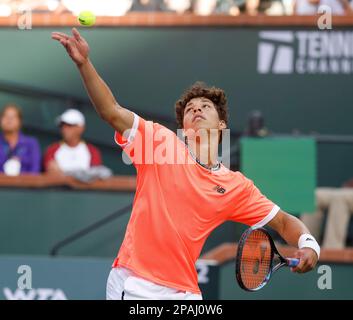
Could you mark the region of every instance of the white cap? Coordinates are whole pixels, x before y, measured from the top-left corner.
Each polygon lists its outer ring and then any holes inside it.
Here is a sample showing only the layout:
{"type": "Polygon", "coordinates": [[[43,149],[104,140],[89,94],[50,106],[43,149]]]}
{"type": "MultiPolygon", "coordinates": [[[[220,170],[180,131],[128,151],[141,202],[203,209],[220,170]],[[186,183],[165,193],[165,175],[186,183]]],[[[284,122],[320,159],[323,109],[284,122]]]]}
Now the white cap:
{"type": "Polygon", "coordinates": [[[85,119],[83,114],[79,111],[75,109],[68,109],[60,116],[56,119],[57,124],[60,125],[61,123],[65,123],[71,125],[85,126],[85,119]]]}

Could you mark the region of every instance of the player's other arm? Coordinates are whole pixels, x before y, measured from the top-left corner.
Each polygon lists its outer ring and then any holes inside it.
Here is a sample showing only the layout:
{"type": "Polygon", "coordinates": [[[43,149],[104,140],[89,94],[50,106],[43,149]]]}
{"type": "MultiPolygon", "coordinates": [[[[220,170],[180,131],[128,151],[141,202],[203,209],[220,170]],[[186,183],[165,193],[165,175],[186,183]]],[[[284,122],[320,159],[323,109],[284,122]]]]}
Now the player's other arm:
{"type": "Polygon", "coordinates": [[[132,128],[134,117],[133,113],[119,105],[108,86],[99,75],[95,69],[89,58],[89,47],[86,41],[74,27],[72,31],[72,36],[70,36],[60,32],[52,32],[52,38],[60,42],[65,48],[67,52],[78,68],[86,89],[91,101],[100,117],[111,125],[115,130],[121,134],[126,130],[132,128]]]}
{"type": "Polygon", "coordinates": [[[316,265],[318,261],[319,257],[316,251],[312,248],[316,243],[315,239],[311,236],[309,231],[305,225],[301,221],[295,217],[281,210],[280,210],[272,220],[268,224],[268,226],[277,231],[284,240],[290,245],[298,247],[299,239],[302,244],[302,248],[296,252],[295,257],[300,259],[300,264],[296,267],[292,271],[302,273],[307,272],[313,269],[316,265]]]}

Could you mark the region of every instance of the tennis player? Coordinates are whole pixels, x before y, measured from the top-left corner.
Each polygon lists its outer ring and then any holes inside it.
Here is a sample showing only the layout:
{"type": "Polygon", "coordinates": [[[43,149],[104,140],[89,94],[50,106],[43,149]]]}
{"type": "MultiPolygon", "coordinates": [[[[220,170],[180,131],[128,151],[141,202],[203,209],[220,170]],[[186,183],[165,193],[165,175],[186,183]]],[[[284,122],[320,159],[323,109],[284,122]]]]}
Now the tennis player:
{"type": "Polygon", "coordinates": [[[300,259],[300,264],[292,270],[299,273],[307,272],[315,267],[320,254],[320,248],[316,241],[302,222],[291,215],[286,213],[262,194],[251,181],[239,172],[233,172],[217,161],[217,152],[222,130],[227,127],[227,101],[223,90],[197,83],[185,92],[176,105],[177,122],[184,132],[184,139],[180,139],[175,133],[157,123],[147,121],[119,104],[104,81],[100,77],[89,59],[89,46],[77,30],[73,28],[72,35],[56,32],[52,33],[52,38],[60,42],[77,66],[89,96],[99,116],[115,129],[115,142],[121,147],[137,169],[137,187],[132,212],[123,243],[115,261],[107,282],[107,299],[202,299],[195,263],[209,234],[225,221],[234,221],[254,227],[268,226],[276,230],[290,245],[298,247],[295,257],[300,259]],[[199,132],[207,132],[207,139],[203,139],[199,132]]]}

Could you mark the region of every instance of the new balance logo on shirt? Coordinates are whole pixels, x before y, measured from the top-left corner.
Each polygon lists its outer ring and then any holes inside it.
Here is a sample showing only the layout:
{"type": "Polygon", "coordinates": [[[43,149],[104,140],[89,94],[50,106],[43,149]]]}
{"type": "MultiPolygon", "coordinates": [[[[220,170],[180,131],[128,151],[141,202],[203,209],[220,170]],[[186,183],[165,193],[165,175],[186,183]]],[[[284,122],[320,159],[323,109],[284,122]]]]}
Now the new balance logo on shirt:
{"type": "Polygon", "coordinates": [[[215,187],[214,186],[214,190],[215,190],[219,193],[224,194],[226,191],[224,188],[218,185],[215,187]]]}

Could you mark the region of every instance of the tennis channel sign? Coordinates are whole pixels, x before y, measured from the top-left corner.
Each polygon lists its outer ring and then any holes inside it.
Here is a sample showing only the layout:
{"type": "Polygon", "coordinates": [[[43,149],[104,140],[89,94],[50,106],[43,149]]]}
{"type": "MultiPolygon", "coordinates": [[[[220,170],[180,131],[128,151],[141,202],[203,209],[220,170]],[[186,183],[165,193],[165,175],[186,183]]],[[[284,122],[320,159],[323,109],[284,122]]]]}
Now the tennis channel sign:
{"type": "Polygon", "coordinates": [[[259,34],[258,53],[257,70],[259,74],[353,74],[353,31],[261,31],[259,34]]]}
{"type": "MultiPolygon", "coordinates": [[[[14,257],[0,256],[0,264],[1,268],[0,281],[0,300],[101,300],[105,299],[106,282],[111,268],[112,259],[72,258],[24,257],[14,257]]],[[[204,299],[219,299],[219,267],[216,262],[207,260],[199,260],[196,265],[198,273],[199,284],[204,299]]]]}

